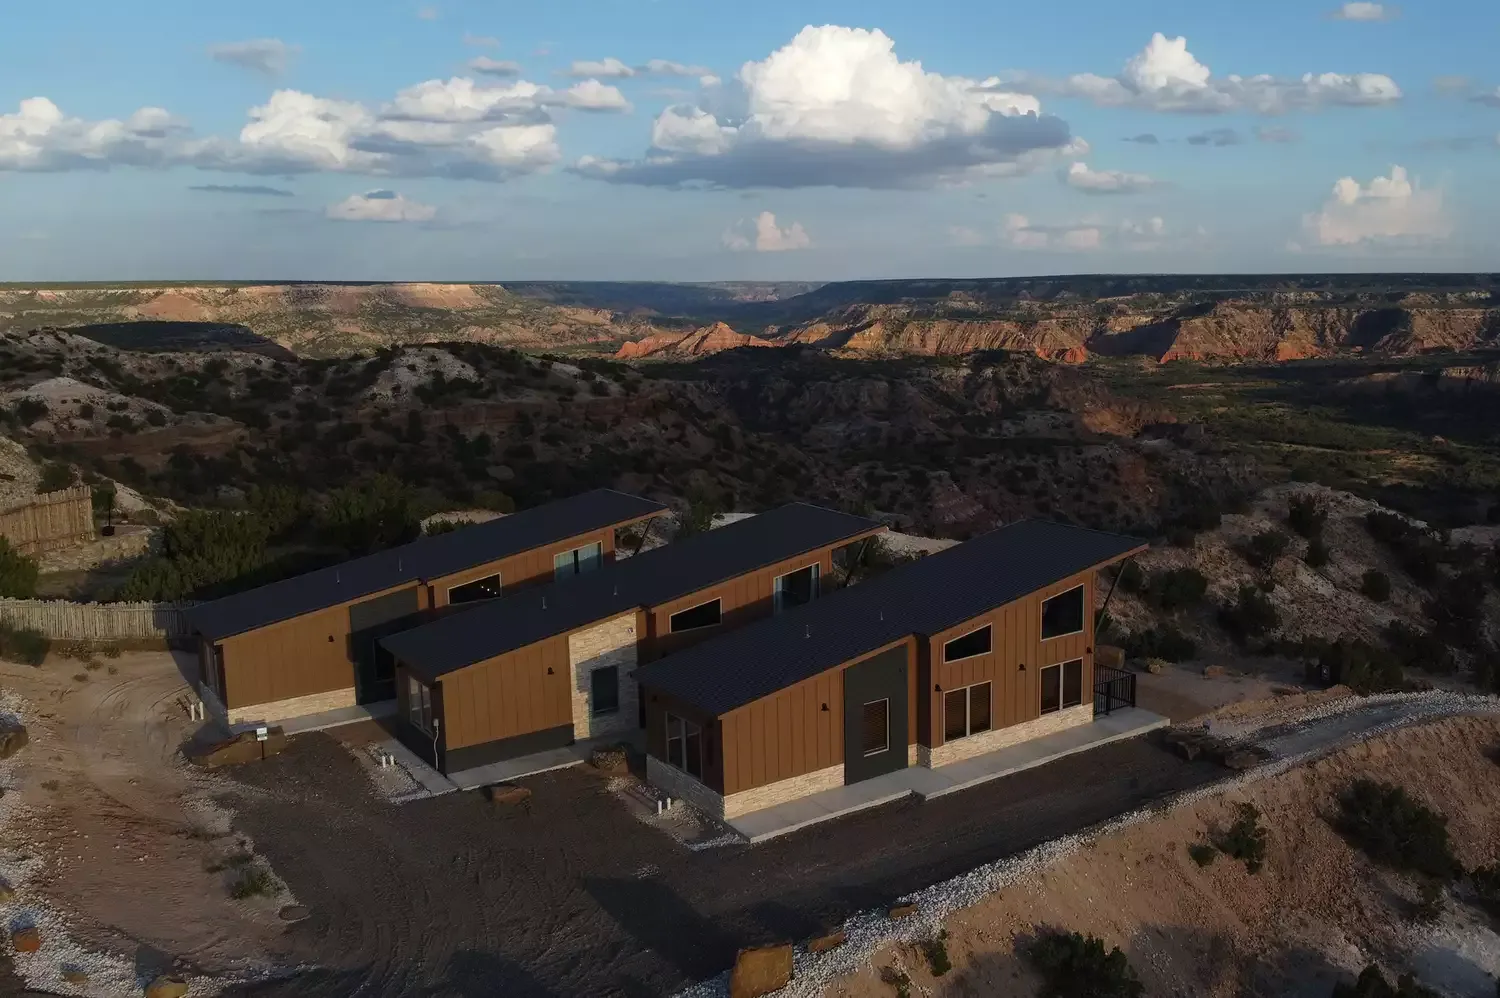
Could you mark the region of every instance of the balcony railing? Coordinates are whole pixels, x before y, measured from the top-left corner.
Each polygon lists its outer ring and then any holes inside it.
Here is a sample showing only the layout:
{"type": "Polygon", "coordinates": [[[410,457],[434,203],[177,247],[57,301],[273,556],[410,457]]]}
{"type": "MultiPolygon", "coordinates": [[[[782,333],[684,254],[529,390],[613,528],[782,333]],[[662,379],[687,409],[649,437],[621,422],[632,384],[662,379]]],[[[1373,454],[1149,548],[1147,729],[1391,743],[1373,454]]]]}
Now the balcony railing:
{"type": "Polygon", "coordinates": [[[1129,707],[1134,707],[1136,702],[1136,674],[1122,670],[1095,665],[1094,699],[1095,715],[1109,715],[1113,710],[1129,707]]]}

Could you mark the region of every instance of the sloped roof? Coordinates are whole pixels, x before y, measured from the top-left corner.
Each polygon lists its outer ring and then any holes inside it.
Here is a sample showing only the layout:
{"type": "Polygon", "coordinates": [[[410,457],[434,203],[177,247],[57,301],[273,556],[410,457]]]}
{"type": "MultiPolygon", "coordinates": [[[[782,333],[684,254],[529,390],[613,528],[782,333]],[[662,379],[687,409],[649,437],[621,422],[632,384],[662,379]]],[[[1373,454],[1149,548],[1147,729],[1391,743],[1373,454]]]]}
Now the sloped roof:
{"type": "Polygon", "coordinates": [[[734,632],[668,656],[638,669],[635,677],[643,685],[720,715],[879,649],[909,635],[931,635],[963,623],[1076,574],[1142,550],[1146,542],[1130,537],[1042,520],[1027,520],[1014,523],[734,632]]]}
{"type": "Polygon", "coordinates": [[[798,555],[849,541],[885,529],[875,520],[796,502],[681,540],[563,581],[529,589],[382,639],[383,646],[419,676],[431,680],[465,667],[636,608],[660,605],[798,555]]]}
{"type": "Polygon", "coordinates": [[[614,525],[664,513],[665,505],[617,491],[601,488],[439,535],[424,537],[404,545],[202,604],[187,611],[192,628],[211,639],[222,639],[412,582],[438,578],[614,525]]]}

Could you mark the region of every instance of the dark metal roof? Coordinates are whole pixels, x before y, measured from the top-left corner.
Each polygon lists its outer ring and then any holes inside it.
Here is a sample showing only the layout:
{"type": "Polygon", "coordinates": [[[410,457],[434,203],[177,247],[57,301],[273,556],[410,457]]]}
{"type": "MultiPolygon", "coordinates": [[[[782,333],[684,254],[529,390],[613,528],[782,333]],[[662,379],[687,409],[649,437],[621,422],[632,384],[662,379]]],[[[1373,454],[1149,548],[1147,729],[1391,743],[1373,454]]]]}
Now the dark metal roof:
{"type": "Polygon", "coordinates": [[[382,639],[383,646],[421,677],[431,680],[465,667],[637,608],[658,606],[781,561],[883,529],[878,521],[796,502],[605,566],[587,574],[521,592],[382,639]]]}
{"type": "Polygon", "coordinates": [[[638,669],[635,677],[644,685],[719,715],[882,648],[909,635],[930,635],[956,626],[1097,565],[1121,558],[1146,545],[1135,538],[1042,520],[1030,520],[1014,523],[789,611],[671,655],[638,669]]]}
{"type": "Polygon", "coordinates": [[[188,610],[188,620],[194,629],[213,640],[232,636],[408,583],[438,578],[597,530],[659,514],[666,509],[665,505],[614,490],[599,489],[435,536],[425,537],[401,546],[209,602],[188,610]]]}

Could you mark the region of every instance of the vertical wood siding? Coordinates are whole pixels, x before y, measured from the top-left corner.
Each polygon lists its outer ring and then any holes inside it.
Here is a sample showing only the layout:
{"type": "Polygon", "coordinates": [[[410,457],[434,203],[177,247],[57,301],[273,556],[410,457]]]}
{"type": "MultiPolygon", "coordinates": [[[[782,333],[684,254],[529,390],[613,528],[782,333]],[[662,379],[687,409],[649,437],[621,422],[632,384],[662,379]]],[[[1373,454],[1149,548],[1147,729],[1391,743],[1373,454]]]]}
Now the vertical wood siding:
{"type": "Polygon", "coordinates": [[[556,636],[447,675],[441,678],[445,708],[444,743],[448,751],[539,731],[572,723],[569,656],[567,635],[556,636]]]}

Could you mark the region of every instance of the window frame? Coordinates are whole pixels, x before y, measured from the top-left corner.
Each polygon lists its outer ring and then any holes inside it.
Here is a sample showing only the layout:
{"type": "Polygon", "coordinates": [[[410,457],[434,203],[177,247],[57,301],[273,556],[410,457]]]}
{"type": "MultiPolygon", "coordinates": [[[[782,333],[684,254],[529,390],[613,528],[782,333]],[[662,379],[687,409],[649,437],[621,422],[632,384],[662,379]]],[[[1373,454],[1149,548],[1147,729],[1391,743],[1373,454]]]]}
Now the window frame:
{"type": "Polygon", "coordinates": [[[821,597],[821,563],[813,562],[777,576],[773,580],[773,614],[780,613],[786,610],[812,602],[821,597]],[[782,585],[783,580],[804,572],[811,572],[810,593],[806,601],[788,606],[784,599],[786,592],[782,585]]]}
{"type": "Polygon", "coordinates": [[[589,708],[591,717],[607,717],[619,713],[621,709],[620,682],[620,671],[618,665],[609,665],[590,670],[589,708]],[[596,677],[606,672],[614,674],[614,702],[612,706],[606,709],[599,709],[596,694],[596,677]]]}
{"type": "Polygon", "coordinates": [[[881,748],[875,749],[864,749],[862,740],[862,758],[869,758],[880,755],[891,751],[891,731],[890,698],[886,697],[862,703],[861,711],[862,715],[861,724],[862,733],[864,732],[865,710],[875,704],[884,704],[883,712],[885,720],[884,729],[884,742],[881,748]]]}
{"type": "Polygon", "coordinates": [[[723,618],[722,597],[714,597],[670,614],[668,618],[668,634],[690,633],[705,630],[709,628],[721,626],[723,618]],[[719,610],[716,620],[711,624],[704,624],[691,627],[679,628],[675,625],[676,619],[683,614],[696,610],[710,604],[718,604],[719,610]]]}
{"type": "Polygon", "coordinates": [[[1040,715],[1044,716],[1083,705],[1083,658],[1077,658],[1051,664],[1041,669],[1042,680],[1040,685],[1039,694],[1041,698],[1040,715]],[[1048,709],[1045,701],[1047,672],[1057,669],[1057,706],[1048,709]],[[1067,669],[1076,666],[1078,680],[1077,699],[1070,703],[1067,693],[1067,669]]]}
{"type": "Polygon", "coordinates": [[[596,541],[554,553],[554,582],[561,581],[598,569],[603,563],[604,546],[602,541],[596,541]],[[587,563],[580,557],[580,552],[592,551],[596,556],[587,563]],[[564,565],[559,565],[559,559],[569,559],[565,564],[572,569],[564,572],[564,565]],[[585,569],[581,567],[585,564],[592,564],[591,568],[585,569]]]}
{"type": "Polygon", "coordinates": [[[428,736],[434,736],[434,700],[432,688],[408,672],[406,676],[406,687],[407,701],[405,714],[407,723],[428,736]]]}
{"type": "Polygon", "coordinates": [[[465,605],[503,597],[503,578],[501,572],[497,571],[489,575],[448,587],[446,596],[448,605],[465,605]],[[483,596],[472,599],[455,601],[453,595],[455,591],[479,584],[488,582],[494,579],[495,596],[483,596]]]}
{"type": "Polygon", "coordinates": [[[679,715],[664,712],[664,763],[701,782],[703,778],[705,758],[703,731],[702,726],[679,715]],[[694,774],[687,764],[690,740],[695,734],[697,738],[697,750],[698,773],[694,774]],[[681,760],[673,760],[673,742],[678,742],[681,760]]]}
{"type": "Polygon", "coordinates": [[[993,709],[994,703],[993,680],[986,680],[966,686],[943,690],[943,721],[944,744],[986,733],[993,730],[993,709]],[[959,693],[963,694],[964,710],[964,733],[950,736],[948,732],[949,710],[948,712],[949,697],[959,693]],[[973,722],[975,695],[982,688],[986,688],[989,710],[985,728],[975,730],[973,722]]]}
{"type": "Polygon", "coordinates": [[[1088,625],[1087,588],[1085,583],[1081,582],[1041,601],[1039,609],[1039,628],[1040,640],[1046,641],[1085,633],[1088,625]],[[1078,591],[1080,609],[1079,618],[1080,622],[1078,629],[1050,634],[1046,634],[1046,606],[1056,600],[1078,591]]]}
{"type": "Polygon", "coordinates": [[[993,653],[993,622],[988,622],[944,642],[942,651],[944,664],[959,662],[993,653]],[[981,632],[989,632],[985,650],[953,658],[949,658],[949,649],[951,645],[977,634],[981,632]]]}

